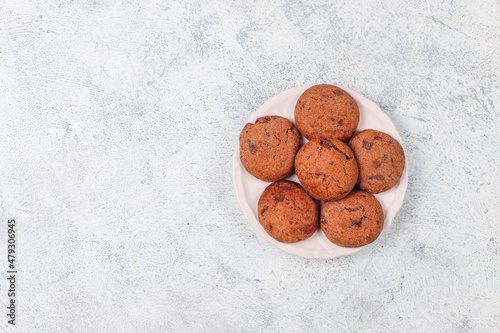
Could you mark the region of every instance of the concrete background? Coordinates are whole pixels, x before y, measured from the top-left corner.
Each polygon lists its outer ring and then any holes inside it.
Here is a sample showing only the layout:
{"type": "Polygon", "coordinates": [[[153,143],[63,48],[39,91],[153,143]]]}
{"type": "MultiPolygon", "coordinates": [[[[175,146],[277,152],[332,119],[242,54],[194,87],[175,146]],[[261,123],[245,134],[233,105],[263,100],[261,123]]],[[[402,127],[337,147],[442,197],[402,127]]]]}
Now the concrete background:
{"type": "Polygon", "coordinates": [[[277,1],[219,2],[189,1],[41,1],[15,0],[0,3],[0,271],[0,309],[7,306],[6,220],[17,219],[18,254],[17,327],[8,326],[5,314],[0,316],[1,331],[39,332],[500,332],[500,145],[499,87],[500,5],[497,1],[277,1]],[[375,244],[351,256],[329,261],[295,258],[266,243],[246,222],[236,202],[231,179],[231,158],[239,133],[251,113],[268,98],[288,88],[311,83],[334,83],[356,90],[380,105],[395,123],[403,137],[409,165],[410,185],[403,208],[391,227],[375,244]]]}

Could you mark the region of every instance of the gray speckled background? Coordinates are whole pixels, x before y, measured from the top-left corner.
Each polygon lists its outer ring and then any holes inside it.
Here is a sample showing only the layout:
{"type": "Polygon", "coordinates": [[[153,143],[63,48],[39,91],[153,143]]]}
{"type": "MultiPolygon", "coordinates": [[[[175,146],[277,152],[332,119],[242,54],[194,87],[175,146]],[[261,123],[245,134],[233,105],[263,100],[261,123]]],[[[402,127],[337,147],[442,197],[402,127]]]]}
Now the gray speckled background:
{"type": "MultiPolygon", "coordinates": [[[[208,5],[203,1],[39,1],[15,0],[0,3],[0,275],[6,278],[6,219],[18,219],[18,332],[489,332],[500,331],[500,92],[499,88],[500,4],[496,1],[351,1],[341,2],[313,1],[221,1],[208,5]],[[307,260],[286,254],[264,241],[245,220],[235,198],[231,177],[231,159],[239,133],[249,117],[266,99],[288,88],[311,83],[334,83],[356,90],[379,104],[395,123],[403,137],[409,165],[410,185],[403,208],[390,229],[369,247],[351,256],[333,260],[307,260]]],[[[0,283],[0,309],[7,305],[6,280],[0,283]]],[[[0,330],[11,331],[4,314],[0,316],[0,330]]]]}

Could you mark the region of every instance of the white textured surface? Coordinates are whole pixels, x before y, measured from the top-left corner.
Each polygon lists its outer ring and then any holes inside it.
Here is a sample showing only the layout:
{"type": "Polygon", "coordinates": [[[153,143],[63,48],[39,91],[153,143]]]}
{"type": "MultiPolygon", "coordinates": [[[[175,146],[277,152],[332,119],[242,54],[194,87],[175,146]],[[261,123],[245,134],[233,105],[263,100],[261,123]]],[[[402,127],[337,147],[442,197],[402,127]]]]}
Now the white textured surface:
{"type": "MultiPolygon", "coordinates": [[[[278,1],[222,2],[207,4],[202,1],[37,1],[15,0],[0,3],[0,258],[5,258],[5,220],[15,217],[19,222],[18,332],[275,332],[279,331],[332,332],[407,332],[414,331],[489,332],[500,331],[500,153],[499,28],[500,6],[497,1],[367,1],[325,2],[278,1]],[[308,260],[288,255],[263,240],[245,220],[237,204],[231,182],[231,157],[239,133],[251,113],[270,97],[291,87],[322,82],[353,88],[381,106],[402,134],[409,163],[410,184],[404,207],[389,230],[375,244],[351,256],[332,260],[308,260]]],[[[7,302],[5,279],[0,284],[0,307],[7,302]]],[[[6,261],[0,260],[1,277],[5,277],[6,261]]],[[[6,318],[1,315],[0,328],[7,331],[6,318]]]]}

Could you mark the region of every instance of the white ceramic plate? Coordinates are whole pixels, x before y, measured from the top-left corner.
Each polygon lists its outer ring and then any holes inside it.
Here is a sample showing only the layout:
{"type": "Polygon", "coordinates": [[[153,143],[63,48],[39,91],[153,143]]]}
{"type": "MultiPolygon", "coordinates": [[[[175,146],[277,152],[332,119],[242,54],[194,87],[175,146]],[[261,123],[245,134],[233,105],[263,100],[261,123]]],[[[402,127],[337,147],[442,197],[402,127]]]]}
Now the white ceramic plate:
{"type": "MultiPolygon", "coordinates": [[[[290,254],[308,258],[314,258],[329,259],[352,254],[363,248],[346,248],[340,247],[330,242],[319,228],[314,235],[307,239],[296,243],[288,244],[279,242],[270,237],[259,222],[257,212],[258,201],[263,191],[270,183],[259,180],[248,173],[241,163],[239,155],[239,144],[237,143],[233,158],[233,180],[239,204],[246,218],[252,227],[266,240],[280,249],[290,254]]],[[[402,140],[400,135],[390,118],[381,110],[379,106],[355,91],[341,87],[355,99],[359,107],[360,113],[360,121],[358,127],[358,131],[370,128],[382,131],[389,134],[402,144],[402,140]]],[[[301,94],[312,85],[308,85],[287,90],[269,99],[250,117],[249,122],[254,123],[257,118],[268,115],[278,115],[286,118],[294,123],[294,112],[296,103],[301,94]]],[[[384,231],[391,226],[393,220],[403,203],[408,184],[407,163],[401,179],[395,187],[388,191],[375,195],[383,207],[385,217],[384,224],[384,231]]],[[[300,183],[295,174],[287,179],[300,183]]],[[[302,144],[308,142],[304,137],[302,144]]]]}

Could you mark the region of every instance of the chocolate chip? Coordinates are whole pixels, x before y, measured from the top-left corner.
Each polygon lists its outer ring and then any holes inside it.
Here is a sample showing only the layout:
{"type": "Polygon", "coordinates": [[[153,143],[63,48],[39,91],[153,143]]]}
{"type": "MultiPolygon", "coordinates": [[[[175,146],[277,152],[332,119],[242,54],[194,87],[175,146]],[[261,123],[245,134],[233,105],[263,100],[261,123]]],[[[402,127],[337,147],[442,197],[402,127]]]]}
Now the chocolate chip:
{"type": "Polygon", "coordinates": [[[380,180],[384,180],[385,178],[386,177],[380,174],[376,174],[378,175],[375,175],[369,178],[371,181],[371,179],[380,180]]]}
{"type": "Polygon", "coordinates": [[[363,139],[362,149],[363,148],[367,150],[370,150],[372,148],[373,144],[373,142],[369,142],[365,139],[363,139]]]}
{"type": "Polygon", "coordinates": [[[354,219],[350,218],[351,224],[351,226],[355,226],[357,228],[361,228],[363,219],[365,218],[363,217],[359,219],[354,219]]]}
{"type": "Polygon", "coordinates": [[[258,147],[249,139],[247,141],[251,154],[255,154],[257,150],[258,147]]]}
{"type": "Polygon", "coordinates": [[[396,168],[393,158],[391,158],[391,162],[392,166],[393,169],[397,169],[396,168]]]}
{"type": "Polygon", "coordinates": [[[284,201],[285,197],[285,195],[280,195],[282,196],[274,196],[275,201],[279,202],[284,201]]]}
{"type": "MultiPolygon", "coordinates": [[[[345,207],[345,211],[346,210],[350,212],[358,211],[360,210],[364,212],[365,210],[364,206],[362,205],[360,205],[360,206],[352,208],[350,207],[345,207]]],[[[343,209],[340,210],[343,211],[343,209]]]]}
{"type": "Polygon", "coordinates": [[[281,182],[277,183],[279,188],[281,192],[284,190],[290,190],[295,188],[290,182],[286,181],[279,181],[281,182]]]}
{"type": "Polygon", "coordinates": [[[383,160],[387,160],[388,159],[388,155],[386,153],[383,157],[383,160]]]}
{"type": "Polygon", "coordinates": [[[333,144],[328,141],[320,141],[320,143],[321,145],[329,150],[331,150],[333,148],[333,144]]]}
{"type": "Polygon", "coordinates": [[[327,149],[329,149],[333,148],[334,149],[338,152],[345,156],[346,159],[349,160],[349,156],[334,144],[327,141],[324,146],[328,143],[328,144],[330,148],[327,149]]]}
{"type": "Polygon", "coordinates": [[[267,116],[266,117],[262,117],[258,119],[257,119],[256,123],[268,123],[270,122],[272,118],[267,116]]]}
{"type": "Polygon", "coordinates": [[[373,139],[378,140],[379,140],[383,139],[379,136],[377,135],[373,137],[375,138],[373,139]]]}
{"type": "Polygon", "coordinates": [[[338,124],[339,126],[343,126],[343,119],[339,120],[338,124]]]}
{"type": "Polygon", "coordinates": [[[265,135],[268,137],[270,137],[270,135],[266,129],[265,130],[265,135]]]}
{"type": "Polygon", "coordinates": [[[390,144],[394,144],[394,141],[393,140],[389,140],[388,143],[390,144]]]}
{"type": "Polygon", "coordinates": [[[268,207],[266,204],[261,211],[261,215],[265,213],[264,212],[268,209],[268,207]]]}
{"type": "Polygon", "coordinates": [[[343,94],[343,92],[339,89],[337,89],[333,92],[335,96],[338,96],[343,94]]]}
{"type": "Polygon", "coordinates": [[[316,178],[322,178],[323,183],[324,182],[327,182],[328,177],[329,176],[322,172],[318,172],[314,175],[316,175],[316,178]]]}
{"type": "Polygon", "coordinates": [[[293,221],[289,221],[289,224],[292,225],[293,223],[293,221]]]}

